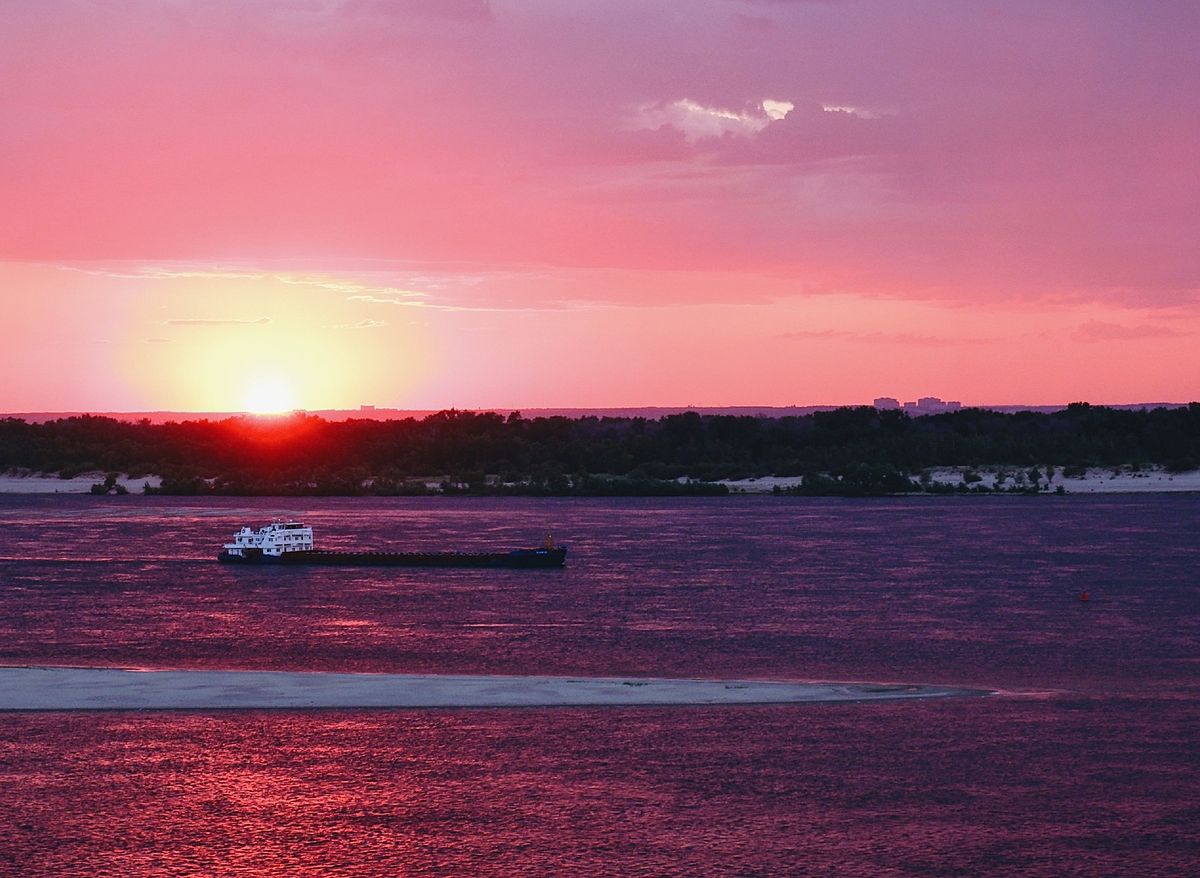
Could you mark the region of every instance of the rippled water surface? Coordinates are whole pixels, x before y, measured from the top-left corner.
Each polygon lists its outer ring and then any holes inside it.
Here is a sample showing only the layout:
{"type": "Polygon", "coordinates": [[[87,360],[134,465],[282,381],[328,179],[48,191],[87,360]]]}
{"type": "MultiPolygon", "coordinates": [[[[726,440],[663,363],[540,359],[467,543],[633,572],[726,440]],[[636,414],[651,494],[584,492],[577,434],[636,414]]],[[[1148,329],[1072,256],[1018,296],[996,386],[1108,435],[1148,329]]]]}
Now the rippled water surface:
{"type": "Polygon", "coordinates": [[[860,501],[753,498],[658,500],[168,500],[164,498],[0,497],[0,664],[863,680],[958,684],[1002,690],[999,697],[938,702],[721,708],[476,711],[0,714],[0,874],[423,874],[1011,875],[1195,874],[1200,863],[1200,496],[920,499],[860,501]],[[229,568],[215,564],[215,551],[236,528],[276,516],[304,518],[324,548],[497,549],[539,544],[547,530],[571,549],[565,571],[229,568]]]}

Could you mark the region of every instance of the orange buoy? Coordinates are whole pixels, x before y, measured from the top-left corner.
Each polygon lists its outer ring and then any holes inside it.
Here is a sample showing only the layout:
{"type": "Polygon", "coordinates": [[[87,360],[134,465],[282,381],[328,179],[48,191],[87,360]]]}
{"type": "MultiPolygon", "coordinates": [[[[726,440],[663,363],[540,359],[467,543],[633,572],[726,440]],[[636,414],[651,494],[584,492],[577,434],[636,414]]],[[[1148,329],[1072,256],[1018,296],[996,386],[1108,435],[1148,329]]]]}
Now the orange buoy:
{"type": "Polygon", "coordinates": [[[1081,602],[1088,602],[1089,596],[1087,591],[1083,591],[1081,595],[1081,602]]]}

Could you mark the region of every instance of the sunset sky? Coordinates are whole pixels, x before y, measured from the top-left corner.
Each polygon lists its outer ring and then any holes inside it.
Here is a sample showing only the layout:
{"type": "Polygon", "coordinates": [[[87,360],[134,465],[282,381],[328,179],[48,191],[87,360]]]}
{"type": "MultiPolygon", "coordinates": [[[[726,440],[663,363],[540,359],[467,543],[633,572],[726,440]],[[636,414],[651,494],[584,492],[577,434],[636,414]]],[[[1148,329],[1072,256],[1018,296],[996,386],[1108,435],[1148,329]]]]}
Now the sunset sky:
{"type": "Polygon", "coordinates": [[[520,0],[0,0],[0,411],[324,408],[371,404],[408,408],[847,404],[931,395],[973,404],[1176,401],[1200,399],[1200,4],[1188,2],[761,0],[520,0]]]}

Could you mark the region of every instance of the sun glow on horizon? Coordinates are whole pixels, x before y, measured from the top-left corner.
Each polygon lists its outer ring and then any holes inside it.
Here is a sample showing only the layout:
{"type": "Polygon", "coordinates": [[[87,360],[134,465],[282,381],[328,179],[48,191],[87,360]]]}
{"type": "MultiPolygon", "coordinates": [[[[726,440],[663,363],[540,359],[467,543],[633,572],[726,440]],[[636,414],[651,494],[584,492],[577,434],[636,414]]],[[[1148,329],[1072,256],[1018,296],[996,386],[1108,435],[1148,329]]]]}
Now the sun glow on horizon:
{"type": "Polygon", "coordinates": [[[348,299],[345,285],[358,282],[355,278],[313,281],[307,277],[270,274],[254,277],[178,272],[168,277],[148,279],[133,313],[127,316],[121,365],[137,398],[129,410],[165,410],[267,414],[356,407],[362,399],[375,399],[386,405],[402,404],[425,377],[431,358],[431,338],[425,324],[397,321],[388,310],[397,306],[348,299]],[[201,315],[203,320],[180,320],[178,314],[201,315]],[[148,338],[164,339],[150,345],[148,338]]]}
{"type": "Polygon", "coordinates": [[[294,397],[290,387],[283,381],[273,376],[255,378],[249,388],[245,398],[245,409],[254,414],[281,414],[294,410],[294,397]]]}

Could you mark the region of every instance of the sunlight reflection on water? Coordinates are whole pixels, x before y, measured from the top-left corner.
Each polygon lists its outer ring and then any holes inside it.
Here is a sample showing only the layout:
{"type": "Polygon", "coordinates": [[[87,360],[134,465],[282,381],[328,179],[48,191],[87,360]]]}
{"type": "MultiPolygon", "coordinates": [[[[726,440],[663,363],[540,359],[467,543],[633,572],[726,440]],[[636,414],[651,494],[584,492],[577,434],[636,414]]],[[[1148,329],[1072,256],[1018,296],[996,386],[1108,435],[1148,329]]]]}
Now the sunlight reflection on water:
{"type": "Polygon", "coordinates": [[[565,571],[228,569],[212,560],[217,546],[237,528],[280,515],[278,500],[196,501],[177,508],[164,498],[0,498],[0,661],[7,664],[861,680],[937,683],[1001,688],[1002,698],[939,703],[615,710],[0,714],[0,870],[22,875],[517,874],[1188,874],[1197,863],[1195,731],[1200,722],[1195,655],[1200,654],[1200,497],[1159,497],[814,501],[765,498],[564,501],[296,500],[294,509],[329,547],[502,549],[539,542],[547,528],[571,549],[565,571]]]}

